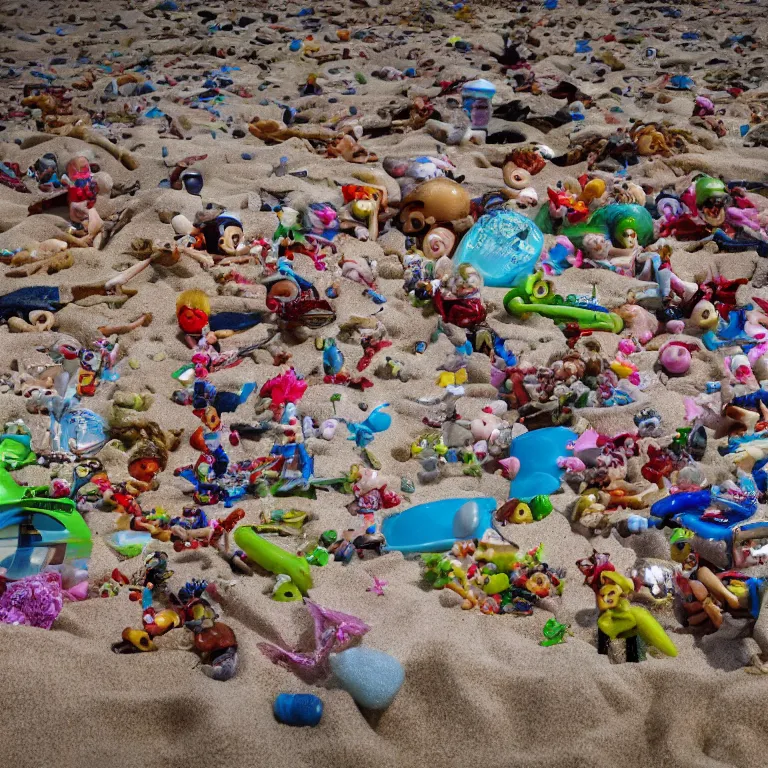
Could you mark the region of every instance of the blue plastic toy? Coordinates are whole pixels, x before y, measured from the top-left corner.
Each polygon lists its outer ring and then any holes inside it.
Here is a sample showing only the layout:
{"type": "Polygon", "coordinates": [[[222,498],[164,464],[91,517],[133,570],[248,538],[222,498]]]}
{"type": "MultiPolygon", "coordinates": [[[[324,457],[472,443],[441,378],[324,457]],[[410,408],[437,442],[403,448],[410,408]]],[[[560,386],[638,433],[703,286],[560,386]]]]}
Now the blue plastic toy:
{"type": "Polygon", "coordinates": [[[0,467],[0,571],[6,580],[16,580],[38,573],[44,568],[68,563],[76,568],[85,569],[92,549],[91,532],[70,498],[54,499],[47,496],[47,486],[35,487],[19,486],[4,467],[0,467]]]}
{"type": "Polygon", "coordinates": [[[496,509],[497,503],[494,498],[485,497],[444,499],[417,505],[385,518],[382,523],[381,531],[386,540],[385,551],[399,551],[405,553],[440,552],[449,550],[456,541],[482,537],[484,533],[491,525],[492,516],[496,509]]]}
{"type": "Polygon", "coordinates": [[[369,415],[363,422],[353,423],[347,422],[347,428],[352,434],[348,439],[355,441],[357,447],[363,448],[369,445],[374,439],[376,433],[383,432],[387,430],[391,425],[392,419],[391,415],[382,410],[389,407],[390,403],[384,403],[373,409],[369,415]]]}
{"type": "Polygon", "coordinates": [[[758,507],[756,488],[750,476],[744,476],[739,480],[743,495],[740,499],[722,491],[717,486],[699,491],[675,493],[652,504],[648,521],[639,516],[632,516],[628,519],[631,532],[638,532],[648,527],[662,528],[666,525],[679,526],[687,528],[703,538],[715,541],[724,541],[731,545],[733,537],[733,530],[738,527],[745,528],[741,525],[755,515],[758,507]]]}
{"type": "Polygon", "coordinates": [[[542,251],[544,240],[542,232],[534,222],[516,211],[500,208],[481,216],[462,240],[453,260],[454,265],[469,263],[479,271],[486,286],[497,287],[512,287],[523,277],[531,273],[542,251]]]}
{"type": "Polygon", "coordinates": [[[273,711],[276,719],[281,723],[293,726],[307,726],[314,727],[320,722],[323,711],[323,701],[313,694],[301,694],[279,693],[275,699],[273,706],[273,711]]]}
{"type": "Polygon", "coordinates": [[[510,456],[519,459],[520,468],[510,487],[509,497],[525,500],[540,494],[548,495],[560,489],[563,470],[557,466],[557,459],[570,455],[569,444],[577,439],[578,435],[565,427],[549,427],[528,432],[514,439],[510,449],[510,456]]]}
{"type": "Polygon", "coordinates": [[[323,369],[325,374],[332,376],[340,373],[344,366],[344,356],[337,346],[334,339],[326,339],[324,343],[323,360],[323,369]]]}

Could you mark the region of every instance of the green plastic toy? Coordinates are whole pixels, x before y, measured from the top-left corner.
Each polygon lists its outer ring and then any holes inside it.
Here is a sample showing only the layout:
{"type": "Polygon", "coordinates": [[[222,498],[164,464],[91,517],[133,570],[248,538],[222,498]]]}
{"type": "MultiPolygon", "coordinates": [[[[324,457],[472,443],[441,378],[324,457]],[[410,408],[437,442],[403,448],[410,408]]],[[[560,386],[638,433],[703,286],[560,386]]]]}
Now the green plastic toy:
{"type": "Polygon", "coordinates": [[[13,434],[5,433],[0,436],[0,466],[12,471],[36,463],[37,457],[31,448],[31,435],[28,430],[24,433],[17,433],[13,434]]]}
{"type": "Polygon", "coordinates": [[[540,643],[541,646],[548,647],[555,645],[564,643],[568,635],[573,636],[573,632],[570,632],[569,625],[558,622],[555,618],[550,618],[545,624],[541,631],[545,638],[540,643]]]}
{"type": "Polygon", "coordinates": [[[629,234],[633,233],[639,244],[644,247],[654,241],[654,226],[653,219],[648,211],[642,206],[632,203],[624,203],[605,206],[592,213],[586,221],[564,227],[560,230],[560,234],[568,238],[576,248],[582,249],[584,237],[589,234],[601,234],[609,238],[614,246],[626,249],[630,243],[629,234]]]}
{"type": "MultiPolygon", "coordinates": [[[[68,562],[79,568],[86,568],[92,549],[91,532],[72,500],[65,498],[49,498],[47,487],[22,487],[15,482],[5,467],[0,466],[0,567],[6,580],[17,580],[40,572],[44,567],[68,562]]],[[[1,442],[7,448],[7,438],[1,442]]],[[[4,462],[9,454],[4,452],[4,462]]],[[[6,465],[16,463],[10,460],[6,465]]]]}
{"type": "Polygon", "coordinates": [[[618,333],[625,327],[621,317],[587,298],[570,295],[564,298],[554,292],[553,282],[543,279],[543,272],[539,271],[524,279],[521,283],[509,291],[503,299],[504,309],[511,315],[525,319],[532,314],[538,314],[549,318],[562,325],[575,323],[583,330],[602,331],[618,333]]]}
{"type": "Polygon", "coordinates": [[[291,580],[286,575],[280,575],[272,593],[272,599],[278,602],[291,602],[304,599],[301,592],[291,580]]]}
{"type": "Polygon", "coordinates": [[[266,570],[275,574],[284,574],[290,577],[292,581],[302,594],[306,594],[313,585],[309,563],[304,557],[300,557],[287,551],[256,533],[252,525],[240,525],[234,531],[234,542],[243,550],[251,561],[266,570]]]}

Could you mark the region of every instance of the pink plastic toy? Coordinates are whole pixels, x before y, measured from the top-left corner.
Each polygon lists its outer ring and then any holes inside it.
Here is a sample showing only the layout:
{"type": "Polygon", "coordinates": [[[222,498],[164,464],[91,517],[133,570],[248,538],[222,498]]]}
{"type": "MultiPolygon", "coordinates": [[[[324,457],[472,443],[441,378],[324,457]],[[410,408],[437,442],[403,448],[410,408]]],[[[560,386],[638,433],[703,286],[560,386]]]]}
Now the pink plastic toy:
{"type": "Polygon", "coordinates": [[[677,340],[671,340],[664,343],[659,350],[659,361],[664,371],[671,375],[683,375],[688,372],[692,360],[691,353],[699,349],[698,344],[677,340]]]}

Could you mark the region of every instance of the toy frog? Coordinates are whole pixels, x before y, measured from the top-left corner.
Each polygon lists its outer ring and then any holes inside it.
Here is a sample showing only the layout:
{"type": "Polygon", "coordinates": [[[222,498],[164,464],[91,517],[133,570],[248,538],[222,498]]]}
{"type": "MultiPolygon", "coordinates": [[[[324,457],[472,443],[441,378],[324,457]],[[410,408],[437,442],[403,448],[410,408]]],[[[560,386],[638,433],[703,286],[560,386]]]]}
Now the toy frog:
{"type": "Polygon", "coordinates": [[[548,647],[558,644],[564,643],[568,635],[573,636],[573,632],[570,630],[569,625],[558,622],[555,618],[549,618],[542,629],[542,633],[545,638],[539,643],[541,646],[548,647]]]}

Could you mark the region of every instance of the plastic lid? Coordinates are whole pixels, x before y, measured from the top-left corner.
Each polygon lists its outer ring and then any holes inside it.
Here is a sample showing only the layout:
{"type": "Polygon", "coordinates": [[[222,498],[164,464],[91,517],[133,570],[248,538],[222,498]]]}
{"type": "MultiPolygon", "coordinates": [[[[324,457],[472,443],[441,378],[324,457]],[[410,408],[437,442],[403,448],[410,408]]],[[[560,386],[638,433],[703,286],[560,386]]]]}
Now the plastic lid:
{"type": "Polygon", "coordinates": [[[488,95],[493,96],[496,92],[496,87],[490,82],[484,79],[479,79],[467,83],[463,86],[462,91],[463,94],[476,93],[486,96],[488,95]]]}

